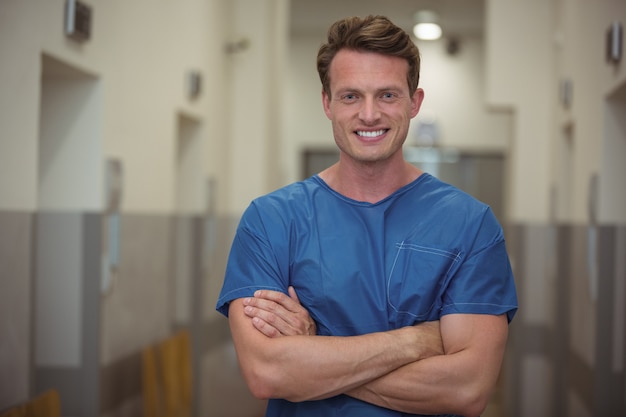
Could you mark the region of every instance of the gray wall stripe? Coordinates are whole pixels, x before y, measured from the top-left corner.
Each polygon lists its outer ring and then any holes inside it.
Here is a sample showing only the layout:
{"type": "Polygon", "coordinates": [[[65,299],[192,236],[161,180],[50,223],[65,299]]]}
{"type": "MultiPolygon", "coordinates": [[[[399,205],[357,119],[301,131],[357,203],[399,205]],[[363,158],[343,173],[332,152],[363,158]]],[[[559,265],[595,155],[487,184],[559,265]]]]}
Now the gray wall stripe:
{"type": "Polygon", "coordinates": [[[82,408],[82,395],[85,384],[84,373],[81,368],[57,367],[49,367],[39,366],[36,372],[36,388],[33,395],[37,395],[47,389],[53,387],[59,392],[61,399],[61,411],[64,416],[76,416],[99,415],[97,414],[86,414],[82,408]]]}
{"type": "Polygon", "coordinates": [[[615,265],[617,231],[616,227],[599,227],[598,232],[598,274],[599,278],[597,310],[596,314],[595,357],[594,381],[595,385],[594,394],[594,411],[596,416],[622,416],[626,415],[623,402],[624,386],[624,373],[622,369],[621,375],[613,372],[612,365],[614,341],[613,329],[615,317],[613,316],[614,304],[615,279],[616,275],[615,265]]]}
{"type": "Polygon", "coordinates": [[[82,371],[83,375],[82,416],[98,415],[100,408],[100,363],[101,325],[100,319],[101,305],[101,273],[102,245],[102,216],[98,214],[84,214],[83,219],[83,270],[82,339],[82,371]]]}
{"type": "Polygon", "coordinates": [[[203,308],[206,301],[204,298],[205,290],[205,281],[209,278],[204,267],[208,249],[205,246],[207,241],[206,234],[209,229],[206,226],[206,222],[211,221],[202,217],[195,217],[191,219],[192,225],[192,252],[191,256],[192,262],[192,275],[191,316],[190,331],[192,354],[192,361],[194,372],[192,416],[199,415],[201,399],[200,385],[198,372],[202,369],[202,359],[205,352],[203,348],[203,339],[207,338],[211,333],[204,333],[202,320],[203,316],[203,308]]]}
{"type": "Polygon", "coordinates": [[[142,359],[141,352],[137,352],[129,356],[117,360],[101,369],[100,382],[102,388],[100,392],[100,411],[102,414],[114,411],[122,404],[130,399],[140,397],[142,392],[142,359]]]}
{"type": "MultiPolygon", "coordinates": [[[[505,402],[507,415],[520,416],[525,412],[520,393],[528,382],[522,380],[524,359],[531,356],[545,358],[553,368],[553,381],[546,387],[552,400],[551,415],[571,415],[569,400],[573,395],[594,416],[626,416],[624,366],[616,368],[614,361],[621,354],[626,362],[626,352],[617,352],[620,345],[614,330],[621,327],[626,334],[626,322],[623,317],[615,317],[616,305],[626,299],[626,286],[622,289],[617,285],[626,279],[622,258],[626,258],[626,227],[605,226],[598,228],[598,298],[593,307],[596,317],[594,343],[595,354],[593,367],[570,346],[574,323],[569,313],[574,306],[572,296],[573,257],[579,256],[580,247],[573,244],[576,237],[587,230],[587,226],[557,225],[511,225],[506,229],[507,245],[513,261],[521,312],[532,302],[525,297],[524,287],[532,277],[527,276],[530,272],[525,262],[535,239],[556,238],[546,247],[557,258],[555,271],[543,267],[547,279],[554,278],[557,289],[554,300],[554,326],[524,322],[520,313],[511,325],[505,368],[505,402]],[[531,233],[538,227],[541,233],[531,233]]],[[[127,401],[141,397],[141,352],[136,352],[102,367],[100,361],[101,337],[101,298],[100,289],[102,229],[102,215],[76,214],[81,217],[82,267],[81,367],[34,367],[33,394],[45,387],[54,386],[60,390],[64,415],[99,415],[114,411],[127,401]]],[[[207,219],[203,217],[186,218],[190,227],[190,258],[193,290],[189,323],[177,323],[172,330],[184,325],[191,331],[195,380],[199,382],[202,360],[206,354],[231,341],[227,319],[218,316],[205,318],[207,288],[214,277],[210,276],[211,265],[207,269],[207,219]]],[[[200,383],[194,385],[195,406],[198,411],[200,383]]]]}
{"type": "MultiPolygon", "coordinates": [[[[523,349],[524,337],[524,331],[523,312],[518,311],[516,317],[510,325],[507,347],[507,354],[505,358],[507,367],[507,382],[504,387],[505,391],[505,403],[507,414],[513,417],[520,417],[521,411],[520,397],[522,368],[520,359],[524,353],[523,349]]],[[[517,289],[519,309],[523,310],[525,303],[522,288],[524,282],[525,270],[523,261],[525,257],[525,240],[524,228],[519,225],[513,225],[506,229],[506,237],[508,249],[513,263],[513,271],[517,289]]]]}
{"type": "Polygon", "coordinates": [[[101,225],[101,216],[97,214],[83,214],[61,213],[62,218],[77,216],[80,224],[79,230],[82,254],[81,265],[81,282],[82,288],[81,313],[80,365],[76,367],[42,366],[36,366],[34,374],[34,389],[32,395],[35,395],[46,389],[53,387],[60,392],[63,415],[92,416],[99,415],[100,385],[100,268],[102,232],[101,225]]]}
{"type": "MultiPolygon", "coordinates": [[[[100,369],[100,413],[113,411],[127,400],[142,396],[142,382],[141,377],[142,373],[141,352],[137,352],[112,362],[100,369]]],[[[206,321],[201,324],[199,331],[205,335],[199,341],[192,337],[193,349],[193,355],[198,357],[200,361],[208,352],[229,343],[231,339],[228,321],[224,319],[206,321]]],[[[201,394],[199,390],[200,386],[198,372],[202,369],[201,362],[194,365],[194,391],[194,395],[199,398],[201,394]]]]}
{"type": "MultiPolygon", "coordinates": [[[[561,355],[567,358],[568,368],[568,374],[569,380],[564,387],[565,395],[569,395],[569,390],[573,391],[578,398],[585,406],[589,410],[593,410],[594,380],[594,372],[584,359],[579,356],[574,350],[568,350],[566,355],[561,355]]],[[[563,414],[554,414],[560,416],[567,416],[572,414],[571,410],[567,413],[567,402],[563,406],[563,414]]],[[[597,415],[597,417],[606,417],[603,415],[597,415]]]]}
{"type": "Polygon", "coordinates": [[[569,316],[570,301],[571,297],[570,292],[571,261],[572,231],[571,226],[559,225],[556,229],[557,263],[555,280],[558,293],[555,301],[556,326],[553,339],[553,350],[550,358],[553,364],[554,380],[553,388],[554,398],[552,416],[567,416],[569,383],[574,378],[570,377],[568,362],[569,343],[571,330],[569,316]]]}

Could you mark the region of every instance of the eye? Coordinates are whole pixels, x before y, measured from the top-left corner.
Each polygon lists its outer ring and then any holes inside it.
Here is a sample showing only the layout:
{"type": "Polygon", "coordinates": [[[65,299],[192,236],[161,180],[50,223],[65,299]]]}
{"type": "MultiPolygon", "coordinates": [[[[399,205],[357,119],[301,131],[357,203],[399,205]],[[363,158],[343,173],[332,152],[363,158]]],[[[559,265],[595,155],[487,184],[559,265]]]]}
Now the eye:
{"type": "Polygon", "coordinates": [[[358,94],[350,92],[348,92],[339,96],[339,101],[344,104],[351,104],[356,103],[359,99],[359,98],[358,94]]]}
{"type": "Polygon", "coordinates": [[[384,92],[383,94],[382,92],[381,98],[388,101],[393,100],[397,98],[397,96],[395,93],[391,92],[384,92]]]}

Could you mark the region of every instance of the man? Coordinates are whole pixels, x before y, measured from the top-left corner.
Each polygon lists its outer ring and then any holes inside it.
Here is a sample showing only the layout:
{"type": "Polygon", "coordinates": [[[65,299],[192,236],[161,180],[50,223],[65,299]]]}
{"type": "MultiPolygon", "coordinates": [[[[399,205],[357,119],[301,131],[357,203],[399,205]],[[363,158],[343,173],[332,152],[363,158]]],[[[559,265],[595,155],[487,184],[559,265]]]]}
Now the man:
{"type": "Polygon", "coordinates": [[[407,34],[384,17],[347,18],[333,24],[317,56],[324,111],[332,123],[334,137],[340,152],[340,162],[310,178],[254,200],[242,217],[230,253],[224,285],[216,309],[227,315],[243,376],[254,396],[269,399],[267,416],[354,416],[451,415],[478,416],[484,409],[498,377],[507,337],[508,325],[517,308],[516,293],[501,229],[488,207],[404,161],[402,150],[411,119],[417,115],[425,93],[419,87],[419,52],[407,34]]]}

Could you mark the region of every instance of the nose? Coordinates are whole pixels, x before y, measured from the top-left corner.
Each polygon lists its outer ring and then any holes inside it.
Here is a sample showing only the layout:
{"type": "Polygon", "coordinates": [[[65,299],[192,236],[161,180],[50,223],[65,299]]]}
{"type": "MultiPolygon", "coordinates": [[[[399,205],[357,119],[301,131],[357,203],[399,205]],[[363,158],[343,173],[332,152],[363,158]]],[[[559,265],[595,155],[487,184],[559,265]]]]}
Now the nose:
{"type": "Polygon", "coordinates": [[[369,124],[373,124],[377,122],[380,117],[380,110],[377,101],[372,97],[365,97],[362,102],[359,113],[359,117],[364,123],[369,124]]]}

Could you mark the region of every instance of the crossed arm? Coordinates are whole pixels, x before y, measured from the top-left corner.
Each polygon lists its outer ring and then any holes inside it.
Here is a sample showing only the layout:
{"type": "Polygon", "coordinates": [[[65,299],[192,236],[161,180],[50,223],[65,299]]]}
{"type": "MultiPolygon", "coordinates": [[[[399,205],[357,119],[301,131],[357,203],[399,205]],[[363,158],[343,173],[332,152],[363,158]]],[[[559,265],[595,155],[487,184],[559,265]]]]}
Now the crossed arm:
{"type": "Polygon", "coordinates": [[[456,314],[443,316],[440,321],[383,332],[350,337],[316,336],[314,322],[300,304],[294,291],[290,288],[290,296],[275,291],[258,291],[254,297],[232,301],[229,310],[229,320],[236,350],[244,377],[253,394],[261,398],[282,398],[292,401],[317,400],[343,393],[370,403],[407,413],[424,414],[438,414],[449,413],[470,416],[478,415],[484,410],[497,379],[504,351],[508,328],[506,316],[456,314]]]}

